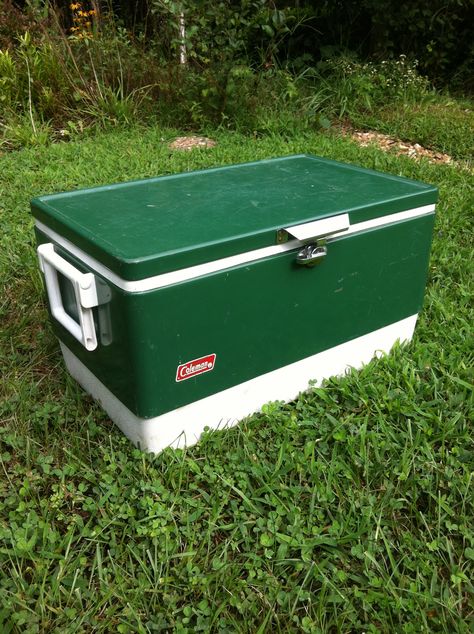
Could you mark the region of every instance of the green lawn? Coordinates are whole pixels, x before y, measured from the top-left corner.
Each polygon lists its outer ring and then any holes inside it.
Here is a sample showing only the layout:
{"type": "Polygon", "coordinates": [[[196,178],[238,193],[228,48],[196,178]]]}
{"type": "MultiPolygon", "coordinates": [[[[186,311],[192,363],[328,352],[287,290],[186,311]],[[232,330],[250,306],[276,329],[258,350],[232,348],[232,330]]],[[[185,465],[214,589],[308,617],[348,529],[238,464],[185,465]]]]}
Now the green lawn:
{"type": "Polygon", "coordinates": [[[288,141],[278,136],[251,138],[228,132],[212,133],[219,143],[214,149],[171,154],[166,145],[175,132],[137,128],[64,144],[29,149],[0,156],[0,276],[2,381],[0,387],[0,633],[48,632],[125,632],[372,633],[469,632],[474,624],[473,421],[472,254],[473,174],[465,166],[418,163],[324,133],[302,133],[288,141]],[[289,405],[271,404],[233,430],[207,434],[198,445],[186,451],[167,450],[156,457],[135,450],[91,400],[67,376],[47,319],[28,206],[30,197],[55,191],[287,154],[309,152],[437,184],[440,196],[426,298],[413,343],[363,369],[304,395],[289,405]]]}

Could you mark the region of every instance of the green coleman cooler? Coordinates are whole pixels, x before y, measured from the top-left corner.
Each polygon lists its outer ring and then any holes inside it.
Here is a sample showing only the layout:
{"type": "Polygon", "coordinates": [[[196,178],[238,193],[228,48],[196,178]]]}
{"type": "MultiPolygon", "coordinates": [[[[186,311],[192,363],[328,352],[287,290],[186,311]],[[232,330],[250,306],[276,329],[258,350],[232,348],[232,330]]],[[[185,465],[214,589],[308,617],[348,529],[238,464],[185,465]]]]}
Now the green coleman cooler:
{"type": "Polygon", "coordinates": [[[32,201],[40,264],[44,274],[52,323],[70,374],[102,405],[112,419],[135,444],[148,451],[194,443],[205,429],[229,426],[270,401],[289,401],[314,382],[368,362],[378,351],[389,351],[396,340],[410,341],[423,300],[437,196],[436,187],[308,155],[298,155],[40,197],[32,201]]]}

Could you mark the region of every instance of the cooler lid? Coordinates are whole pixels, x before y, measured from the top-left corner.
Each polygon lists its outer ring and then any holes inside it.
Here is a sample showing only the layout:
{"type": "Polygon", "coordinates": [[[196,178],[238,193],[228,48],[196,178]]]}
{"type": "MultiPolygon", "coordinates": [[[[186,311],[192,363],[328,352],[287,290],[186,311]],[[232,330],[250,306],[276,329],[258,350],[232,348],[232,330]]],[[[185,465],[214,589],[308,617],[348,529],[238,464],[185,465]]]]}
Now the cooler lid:
{"type": "Polygon", "coordinates": [[[277,244],[280,229],[342,214],[348,214],[351,225],[378,217],[435,203],[437,199],[437,188],[423,183],[309,155],[297,155],[287,157],[222,167],[38,197],[31,202],[33,215],[45,225],[67,239],[125,280],[137,280],[277,244]]]}

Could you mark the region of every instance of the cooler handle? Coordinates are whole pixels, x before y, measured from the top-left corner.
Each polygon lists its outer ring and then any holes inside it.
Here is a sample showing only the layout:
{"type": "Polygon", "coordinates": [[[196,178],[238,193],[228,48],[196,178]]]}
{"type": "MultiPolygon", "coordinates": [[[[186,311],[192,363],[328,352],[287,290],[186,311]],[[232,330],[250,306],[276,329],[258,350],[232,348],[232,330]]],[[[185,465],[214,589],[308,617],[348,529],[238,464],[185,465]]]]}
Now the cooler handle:
{"type": "Polygon", "coordinates": [[[40,244],[37,250],[41,269],[44,274],[46,288],[52,315],[59,323],[89,351],[94,350],[97,346],[97,341],[92,308],[98,304],[95,276],[91,273],[82,273],[56,252],[52,243],[40,244]],[[61,273],[73,284],[79,318],[79,322],[73,319],[65,310],[61,295],[57,272],[61,273]]]}

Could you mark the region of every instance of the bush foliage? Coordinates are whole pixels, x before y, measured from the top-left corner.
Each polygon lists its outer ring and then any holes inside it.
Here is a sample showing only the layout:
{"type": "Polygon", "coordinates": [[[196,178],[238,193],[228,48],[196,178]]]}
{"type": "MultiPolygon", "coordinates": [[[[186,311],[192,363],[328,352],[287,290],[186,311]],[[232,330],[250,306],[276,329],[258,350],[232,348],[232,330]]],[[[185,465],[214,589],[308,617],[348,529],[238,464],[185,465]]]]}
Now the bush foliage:
{"type": "Polygon", "coordinates": [[[0,5],[0,144],[9,148],[46,142],[54,138],[66,139],[92,127],[148,121],[184,128],[202,128],[219,125],[257,134],[272,129],[291,130],[297,120],[307,126],[328,124],[330,118],[369,112],[389,101],[413,103],[427,99],[433,84],[450,74],[454,81],[468,89],[473,45],[466,30],[472,7],[468,0],[458,0],[441,9],[437,4],[398,5],[396,15],[392,3],[346,0],[336,3],[321,1],[285,5],[264,0],[229,0],[213,4],[196,0],[161,0],[101,2],[94,0],[48,2],[44,0],[21,3],[5,0],[0,5]]]}
{"type": "Polygon", "coordinates": [[[474,5],[471,0],[421,0],[414,2],[406,0],[396,3],[391,0],[341,0],[335,3],[324,0],[304,0],[289,2],[262,0],[224,0],[215,4],[199,0],[85,0],[36,0],[22,1],[4,0],[0,5],[0,47],[26,29],[37,29],[39,22],[48,23],[54,13],[68,32],[90,20],[94,29],[110,23],[139,39],[145,38],[148,46],[159,50],[161,55],[169,59],[175,57],[181,43],[179,31],[180,17],[184,17],[186,28],[186,45],[189,58],[202,65],[227,60],[271,63],[275,58],[313,64],[330,53],[352,50],[365,59],[371,56],[379,59],[397,57],[402,54],[419,60],[421,71],[436,81],[472,82],[474,58],[474,38],[471,30],[474,19],[474,5]],[[78,14],[87,13],[92,9],[93,19],[78,14]]]}

